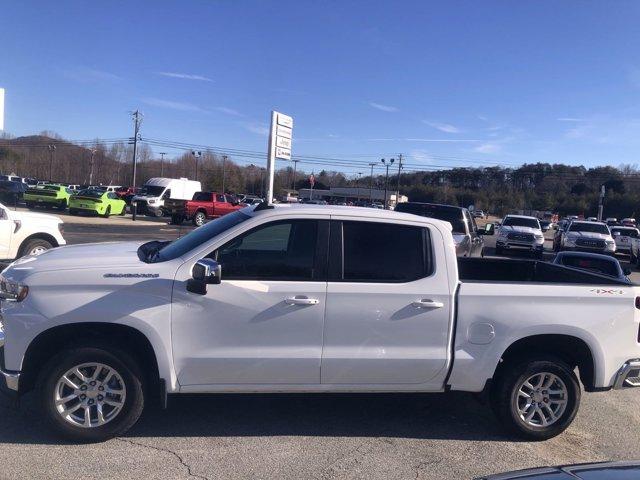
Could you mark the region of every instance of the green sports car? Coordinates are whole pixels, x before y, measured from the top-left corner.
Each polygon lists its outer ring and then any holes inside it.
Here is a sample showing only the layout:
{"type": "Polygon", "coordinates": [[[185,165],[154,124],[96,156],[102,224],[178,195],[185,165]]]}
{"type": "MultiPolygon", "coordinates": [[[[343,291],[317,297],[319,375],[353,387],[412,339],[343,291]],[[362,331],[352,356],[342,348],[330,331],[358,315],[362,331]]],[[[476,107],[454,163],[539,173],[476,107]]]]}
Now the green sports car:
{"type": "Polygon", "coordinates": [[[33,210],[36,206],[51,207],[55,207],[61,210],[65,210],[69,203],[70,197],[76,192],[64,186],[49,184],[39,188],[30,188],[25,191],[23,198],[28,208],[33,210]]]}
{"type": "Polygon", "coordinates": [[[112,214],[124,215],[126,212],[126,202],[118,197],[114,192],[110,192],[94,189],[87,189],[79,192],[71,197],[69,204],[69,212],[72,216],[81,213],[93,213],[107,218],[112,214]]]}

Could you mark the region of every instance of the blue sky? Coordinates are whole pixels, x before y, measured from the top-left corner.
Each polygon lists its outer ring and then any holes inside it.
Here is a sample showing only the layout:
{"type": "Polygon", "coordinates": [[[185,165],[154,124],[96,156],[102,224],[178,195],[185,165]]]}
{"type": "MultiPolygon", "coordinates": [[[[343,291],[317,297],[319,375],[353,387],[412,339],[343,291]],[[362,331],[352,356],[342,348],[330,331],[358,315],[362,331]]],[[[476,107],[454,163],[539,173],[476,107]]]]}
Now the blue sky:
{"type": "MultiPolygon", "coordinates": [[[[5,130],[17,136],[52,130],[70,139],[114,138],[131,136],[130,110],[138,108],[145,113],[141,136],[264,152],[270,109],[276,109],[295,117],[293,154],[316,155],[366,162],[403,153],[410,168],[456,165],[518,164],[539,161],[594,165],[640,164],[640,1],[395,1],[215,0],[81,2],[63,1],[4,2],[0,16],[0,86],[6,89],[5,130]]],[[[346,172],[363,171],[355,165],[346,172]]]]}

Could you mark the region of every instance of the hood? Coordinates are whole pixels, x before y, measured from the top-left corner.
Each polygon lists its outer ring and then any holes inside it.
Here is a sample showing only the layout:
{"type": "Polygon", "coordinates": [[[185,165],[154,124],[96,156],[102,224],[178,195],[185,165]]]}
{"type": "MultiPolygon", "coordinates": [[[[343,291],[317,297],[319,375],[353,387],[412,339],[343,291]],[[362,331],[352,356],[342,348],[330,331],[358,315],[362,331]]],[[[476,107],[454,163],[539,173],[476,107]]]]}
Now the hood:
{"type": "Polygon", "coordinates": [[[541,230],[536,228],[520,226],[501,226],[500,228],[501,232],[507,232],[505,233],[512,232],[525,233],[536,234],[540,234],[541,230]]]}
{"type": "Polygon", "coordinates": [[[138,248],[143,242],[108,242],[106,243],[83,244],[60,247],[49,250],[37,256],[25,256],[13,262],[2,274],[8,277],[13,278],[17,277],[24,278],[32,273],[46,271],[59,271],[95,269],[107,268],[113,269],[148,265],[139,259],[137,252],[138,248]]]}
{"type": "Polygon", "coordinates": [[[63,223],[62,219],[54,215],[36,212],[16,211],[11,210],[9,214],[12,220],[32,220],[36,222],[46,222],[63,223]]]}

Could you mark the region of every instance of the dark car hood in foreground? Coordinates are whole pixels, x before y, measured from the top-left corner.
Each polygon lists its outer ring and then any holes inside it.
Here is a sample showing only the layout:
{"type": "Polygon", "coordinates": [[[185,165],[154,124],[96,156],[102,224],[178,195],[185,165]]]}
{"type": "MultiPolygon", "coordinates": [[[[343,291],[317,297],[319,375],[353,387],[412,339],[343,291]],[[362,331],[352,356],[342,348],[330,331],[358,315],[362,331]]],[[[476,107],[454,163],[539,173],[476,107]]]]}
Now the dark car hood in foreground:
{"type": "Polygon", "coordinates": [[[631,480],[640,479],[640,462],[611,462],[588,464],[581,464],[557,467],[545,467],[511,472],[479,477],[477,480],[558,480],[631,480]]]}

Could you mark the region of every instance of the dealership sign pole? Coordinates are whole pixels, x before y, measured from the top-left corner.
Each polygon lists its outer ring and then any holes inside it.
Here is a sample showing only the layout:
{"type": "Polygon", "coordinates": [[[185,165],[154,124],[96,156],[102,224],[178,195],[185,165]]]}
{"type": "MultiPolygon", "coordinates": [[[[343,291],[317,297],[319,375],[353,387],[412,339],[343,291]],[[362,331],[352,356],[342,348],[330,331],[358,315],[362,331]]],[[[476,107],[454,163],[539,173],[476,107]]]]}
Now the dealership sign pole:
{"type": "Polygon", "coordinates": [[[293,118],[283,114],[272,110],[271,119],[271,125],[269,137],[267,165],[267,190],[266,199],[267,203],[272,203],[274,195],[273,190],[274,186],[275,162],[276,158],[286,160],[291,160],[292,131],[293,125],[293,118]]]}

